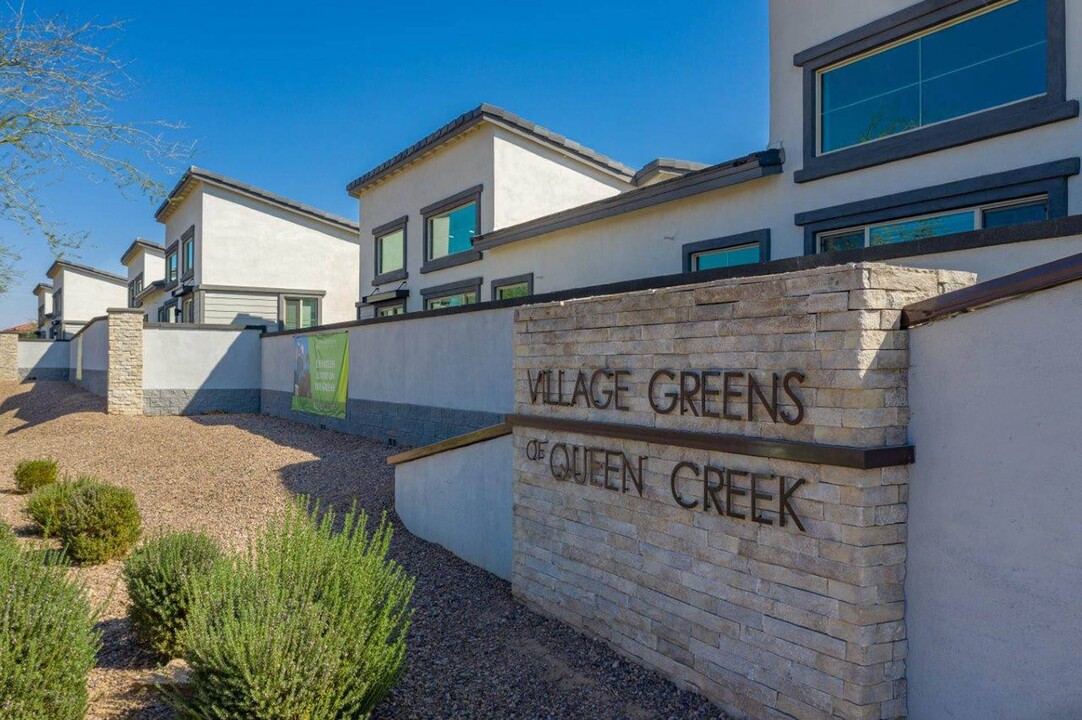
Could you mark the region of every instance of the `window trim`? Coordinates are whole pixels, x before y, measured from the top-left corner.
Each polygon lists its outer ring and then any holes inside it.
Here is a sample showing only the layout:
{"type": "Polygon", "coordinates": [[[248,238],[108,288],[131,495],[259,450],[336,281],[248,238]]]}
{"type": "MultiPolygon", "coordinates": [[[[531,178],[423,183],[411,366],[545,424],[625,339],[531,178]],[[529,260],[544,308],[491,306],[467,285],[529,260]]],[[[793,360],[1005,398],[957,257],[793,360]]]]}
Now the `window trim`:
{"type": "Polygon", "coordinates": [[[431,258],[430,220],[434,217],[471,203],[475,203],[475,238],[481,236],[481,200],[484,186],[479,184],[424,207],[420,211],[422,218],[422,243],[423,263],[419,271],[423,274],[480,260],[483,256],[482,251],[474,249],[465,250],[438,258],[431,258]]]}
{"type": "Polygon", "coordinates": [[[693,272],[694,256],[707,251],[722,250],[744,245],[758,243],[760,252],[759,263],[770,261],[770,229],[761,229],[751,231],[684,244],[682,248],[682,262],[683,272],[693,272]]]}
{"type": "Polygon", "coordinates": [[[178,274],[182,282],[194,276],[195,256],[195,228],[193,224],[182,234],[178,244],[178,274]],[[190,267],[187,266],[185,248],[189,240],[192,244],[192,262],[190,267]]]}
{"type": "Polygon", "coordinates": [[[166,282],[165,289],[174,288],[180,281],[181,272],[180,269],[180,254],[179,241],[177,241],[166,248],[165,257],[164,273],[166,282]],[[170,279],[169,274],[169,258],[174,255],[176,256],[177,270],[175,278],[170,279]]]}
{"type": "MultiPolygon", "coordinates": [[[[285,330],[286,303],[291,300],[316,300],[316,320],[315,325],[305,328],[293,328],[298,330],[302,329],[305,330],[320,326],[323,319],[323,296],[314,294],[283,293],[278,296],[278,326],[280,330],[285,330]]],[[[298,313],[298,320],[300,316],[298,313]]]]}
{"type": "Polygon", "coordinates": [[[374,318],[387,317],[393,317],[391,316],[380,316],[379,311],[392,307],[401,307],[402,311],[400,314],[404,315],[407,311],[405,299],[398,299],[396,300],[389,300],[372,304],[374,318]]]}
{"type": "Polygon", "coordinates": [[[374,275],[372,281],[373,286],[404,280],[408,277],[407,267],[408,255],[408,215],[404,215],[392,221],[372,228],[373,240],[373,254],[374,262],[373,267],[374,275]],[[378,273],[380,266],[380,239],[399,230],[403,232],[402,247],[403,264],[402,268],[382,274],[378,273]]]}
{"type": "Polygon", "coordinates": [[[128,286],[128,296],[129,308],[136,308],[142,305],[137,299],[137,296],[141,293],[144,288],[142,285],[144,277],[144,273],[140,272],[129,281],[128,286]],[[136,291],[136,284],[139,283],[140,287],[136,291]]]}
{"type": "Polygon", "coordinates": [[[476,277],[421,289],[420,294],[422,298],[424,310],[428,310],[430,301],[461,293],[475,292],[477,296],[477,302],[481,303],[481,289],[483,282],[483,277],[476,277]]]}
{"type": "Polygon", "coordinates": [[[527,296],[532,296],[534,293],[534,272],[492,280],[490,283],[490,299],[494,301],[498,299],[497,294],[498,289],[502,287],[524,283],[527,283],[527,296]]]}
{"type": "Polygon", "coordinates": [[[795,214],[794,223],[804,228],[804,255],[816,254],[816,236],[821,233],[915,216],[924,215],[1045,194],[1048,199],[1048,220],[1067,216],[1067,178],[1080,172],[1080,159],[1077,157],[879,197],[795,214]]]}
{"type": "Polygon", "coordinates": [[[823,154],[818,153],[819,120],[818,116],[819,74],[822,70],[987,8],[988,0],[960,0],[945,5],[941,0],[925,0],[910,7],[880,19],[795,55],[793,63],[803,69],[803,167],[794,173],[794,182],[802,183],[995,137],[1079,116],[1079,101],[1066,99],[1066,23],[1065,0],[1047,0],[1047,93],[1038,97],[1019,101],[823,154]]]}

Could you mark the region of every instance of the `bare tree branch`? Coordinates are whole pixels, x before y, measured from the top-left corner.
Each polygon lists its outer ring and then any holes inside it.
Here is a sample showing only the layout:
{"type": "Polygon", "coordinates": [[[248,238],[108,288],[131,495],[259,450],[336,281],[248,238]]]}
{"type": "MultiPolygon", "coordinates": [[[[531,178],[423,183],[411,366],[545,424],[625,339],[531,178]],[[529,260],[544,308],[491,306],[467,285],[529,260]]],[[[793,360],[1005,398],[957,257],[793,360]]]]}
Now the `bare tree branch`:
{"type": "MultiPolygon", "coordinates": [[[[156,198],[164,195],[164,188],[149,172],[163,169],[172,174],[176,165],[190,158],[193,145],[168,138],[183,126],[167,122],[129,123],[116,119],[116,105],[128,97],[135,85],[105,39],[122,30],[122,24],[73,23],[63,16],[48,18],[28,17],[21,4],[0,15],[0,212],[30,233],[40,233],[55,255],[77,249],[87,234],[68,231],[47,216],[41,190],[73,168],[94,182],[111,181],[122,193],[132,189],[156,198]]],[[[0,242],[0,294],[9,287],[15,254],[0,242]]]]}

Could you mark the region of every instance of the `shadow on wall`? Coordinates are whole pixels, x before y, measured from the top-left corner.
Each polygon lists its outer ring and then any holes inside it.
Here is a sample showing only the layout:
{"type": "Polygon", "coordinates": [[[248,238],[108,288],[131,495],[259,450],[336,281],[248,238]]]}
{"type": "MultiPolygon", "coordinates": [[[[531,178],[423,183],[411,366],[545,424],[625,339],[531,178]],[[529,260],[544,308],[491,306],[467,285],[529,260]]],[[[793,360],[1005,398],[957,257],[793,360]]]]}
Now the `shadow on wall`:
{"type": "Polygon", "coordinates": [[[0,415],[14,413],[14,418],[25,423],[6,432],[10,435],[69,414],[92,412],[104,413],[106,409],[106,399],[83,390],[66,381],[40,381],[33,383],[27,383],[20,386],[24,391],[6,398],[0,405],[0,415]]]}

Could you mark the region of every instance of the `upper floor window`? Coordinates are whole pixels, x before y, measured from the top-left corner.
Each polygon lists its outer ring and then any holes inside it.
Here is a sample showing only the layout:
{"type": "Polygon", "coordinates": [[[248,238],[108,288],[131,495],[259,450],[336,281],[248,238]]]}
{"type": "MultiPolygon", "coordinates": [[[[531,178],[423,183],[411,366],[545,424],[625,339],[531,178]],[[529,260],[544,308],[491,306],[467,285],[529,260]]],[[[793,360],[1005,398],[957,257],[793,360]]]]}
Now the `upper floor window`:
{"type": "Polygon", "coordinates": [[[478,202],[470,202],[453,209],[428,218],[429,240],[428,259],[435,259],[472,249],[472,239],[478,232],[478,202]]]}
{"type": "Polygon", "coordinates": [[[195,323],[194,298],[188,297],[183,300],[181,309],[182,317],[182,322],[189,323],[195,323]]]}
{"type": "Polygon", "coordinates": [[[319,298],[288,297],[283,300],[283,309],[282,326],[284,330],[305,329],[319,325],[319,298]]]}
{"type": "Polygon", "coordinates": [[[53,293],[53,313],[55,317],[62,318],[63,314],[63,299],[62,290],[58,290],[53,293]]]}
{"type": "Polygon", "coordinates": [[[177,263],[178,259],[178,254],[175,249],[167,254],[166,259],[166,281],[169,283],[175,283],[178,279],[178,267],[177,263]]]}
{"type": "Polygon", "coordinates": [[[376,238],[376,275],[383,275],[405,269],[405,226],[376,238]]]}
{"type": "Polygon", "coordinates": [[[818,151],[823,154],[1042,95],[1047,91],[1048,74],[1047,0],[1014,0],[1002,2],[819,71],[818,78],[819,110],[818,151]]]}
{"type": "Polygon", "coordinates": [[[936,237],[980,229],[1044,220],[1048,218],[1048,197],[1032,197],[1025,199],[973,207],[917,217],[902,218],[886,222],[820,233],[817,237],[817,248],[819,252],[841,251],[936,237]]]}
{"type": "Polygon", "coordinates": [[[182,242],[183,274],[186,276],[194,271],[194,234],[184,237],[182,242]]]}
{"type": "Polygon", "coordinates": [[[137,275],[129,284],[129,307],[137,307],[137,296],[141,293],[144,288],[142,275],[137,275]]]}

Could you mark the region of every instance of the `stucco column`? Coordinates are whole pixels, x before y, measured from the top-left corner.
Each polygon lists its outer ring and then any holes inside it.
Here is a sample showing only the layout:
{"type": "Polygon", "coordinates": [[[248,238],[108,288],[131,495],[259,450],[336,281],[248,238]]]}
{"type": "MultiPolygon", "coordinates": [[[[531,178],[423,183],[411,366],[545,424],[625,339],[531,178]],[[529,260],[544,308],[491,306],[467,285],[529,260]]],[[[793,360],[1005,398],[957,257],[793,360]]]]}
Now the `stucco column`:
{"type": "Polygon", "coordinates": [[[17,333],[10,332],[0,333],[0,381],[9,382],[16,382],[19,380],[18,373],[18,337],[17,333]]]}
{"type": "Polygon", "coordinates": [[[121,415],[143,415],[143,313],[142,309],[110,308],[108,312],[107,328],[108,334],[107,365],[107,413],[121,415]]]}

